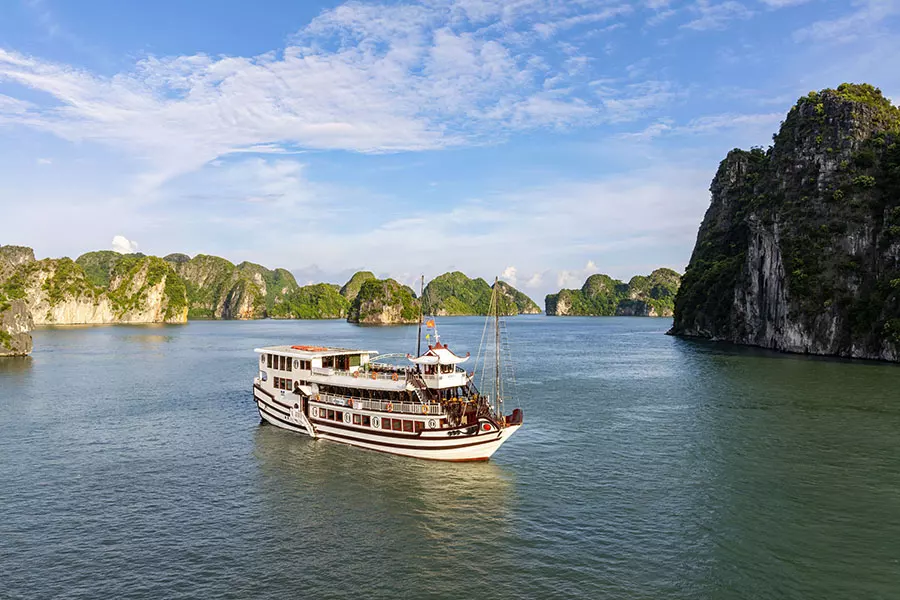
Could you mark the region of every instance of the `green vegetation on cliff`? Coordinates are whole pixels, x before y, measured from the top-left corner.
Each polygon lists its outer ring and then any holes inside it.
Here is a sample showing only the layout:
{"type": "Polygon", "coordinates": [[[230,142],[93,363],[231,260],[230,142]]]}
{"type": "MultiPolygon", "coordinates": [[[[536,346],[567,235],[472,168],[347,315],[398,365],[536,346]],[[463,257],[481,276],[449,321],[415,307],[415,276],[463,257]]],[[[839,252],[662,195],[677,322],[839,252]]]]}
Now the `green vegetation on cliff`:
{"type": "Polygon", "coordinates": [[[698,233],[697,241],[676,302],[674,333],[710,337],[794,351],[886,358],[900,356],[900,283],[900,224],[900,112],[872,85],[844,84],[802,97],[789,112],[770,149],[732,150],[721,164],[711,186],[712,202],[698,233]]]}
{"type": "Polygon", "coordinates": [[[356,297],[350,307],[348,321],[365,324],[390,324],[413,323],[418,322],[420,311],[419,302],[412,289],[399,283],[392,279],[381,280],[375,279],[369,279],[362,284],[356,297]]]}
{"type": "Polygon", "coordinates": [[[545,300],[546,314],[560,316],[672,316],[674,301],[680,282],[680,277],[677,272],[666,268],[655,269],[649,276],[635,276],[626,284],[605,274],[597,274],[589,276],[580,290],[564,289],[557,293],[548,295],[545,300]]]}
{"type": "Polygon", "coordinates": [[[358,271],[340,289],[340,294],[346,298],[350,303],[354,300],[358,294],[361,287],[366,281],[377,279],[373,273],[369,271],[358,271]]]}
{"type": "MultiPolygon", "coordinates": [[[[422,299],[426,313],[440,316],[485,315],[489,312],[492,293],[492,287],[482,278],[472,279],[457,271],[441,275],[430,281],[425,288],[422,299]]],[[[505,282],[500,282],[500,312],[505,315],[516,315],[522,313],[539,313],[540,309],[531,299],[505,282]]]]}
{"type": "Polygon", "coordinates": [[[320,283],[301,287],[287,297],[281,305],[284,314],[291,318],[310,319],[338,319],[347,317],[350,303],[334,286],[324,283],[320,283]]]}

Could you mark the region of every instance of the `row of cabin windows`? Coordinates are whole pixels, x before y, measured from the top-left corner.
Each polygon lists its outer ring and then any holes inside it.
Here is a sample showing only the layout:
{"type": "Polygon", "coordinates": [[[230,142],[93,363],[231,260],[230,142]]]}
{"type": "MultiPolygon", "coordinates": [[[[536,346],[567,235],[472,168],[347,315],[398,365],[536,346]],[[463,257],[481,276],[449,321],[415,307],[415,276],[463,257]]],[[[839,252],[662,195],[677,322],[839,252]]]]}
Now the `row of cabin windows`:
{"type": "Polygon", "coordinates": [[[361,388],[348,388],[339,386],[319,384],[319,389],[321,393],[332,395],[357,398],[369,400],[376,400],[384,402],[403,403],[410,403],[419,402],[413,392],[405,391],[396,391],[376,390],[361,388]]]}
{"type": "Polygon", "coordinates": [[[360,367],[360,355],[340,355],[338,356],[331,356],[323,357],[322,362],[323,368],[333,368],[340,371],[349,371],[351,367],[360,367]]]}
{"type": "MultiPolygon", "coordinates": [[[[421,433],[424,429],[424,422],[413,420],[386,418],[382,418],[381,423],[381,429],[386,430],[401,431],[409,433],[421,433]]],[[[320,415],[323,419],[339,422],[343,422],[344,415],[343,411],[327,409],[320,409],[320,415]]],[[[352,414],[352,424],[371,427],[371,417],[368,415],[352,414]]]]}
{"type": "MultiPolygon", "coordinates": [[[[270,354],[266,354],[266,363],[268,368],[273,369],[291,372],[295,361],[290,357],[276,355],[270,354]]],[[[311,370],[311,360],[297,360],[297,368],[300,370],[311,370]]]]}
{"type": "Polygon", "coordinates": [[[278,389],[291,391],[293,384],[292,379],[277,377],[273,377],[274,388],[278,389]]]}

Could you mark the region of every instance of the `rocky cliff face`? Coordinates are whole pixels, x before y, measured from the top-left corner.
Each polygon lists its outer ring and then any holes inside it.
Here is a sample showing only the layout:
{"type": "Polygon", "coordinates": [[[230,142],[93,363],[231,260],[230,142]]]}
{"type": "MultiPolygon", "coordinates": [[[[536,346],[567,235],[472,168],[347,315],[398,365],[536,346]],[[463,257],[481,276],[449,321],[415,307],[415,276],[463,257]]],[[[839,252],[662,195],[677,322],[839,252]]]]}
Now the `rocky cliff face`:
{"type": "Polygon", "coordinates": [[[580,290],[563,289],[559,293],[548,295],[545,300],[546,314],[553,316],[641,316],[664,317],[673,316],[674,300],[682,278],[675,271],[665,268],[655,269],[649,276],[635,276],[627,284],[603,274],[590,275],[580,290]]]}
{"type": "Polygon", "coordinates": [[[291,308],[291,297],[300,289],[292,274],[284,269],[271,270],[255,263],[244,262],[236,265],[223,258],[202,254],[191,258],[183,254],[170,254],[164,258],[186,282],[189,305],[189,317],[194,318],[223,319],[252,319],[268,317],[287,318],[299,316],[291,308]]]}
{"type": "Polygon", "coordinates": [[[26,254],[20,248],[11,251],[5,246],[0,252],[0,280],[7,296],[21,300],[35,325],[54,324],[71,324],[185,322],[187,315],[186,299],[183,282],[161,259],[139,255],[120,256],[119,261],[106,261],[103,275],[96,271],[90,277],[79,263],[68,258],[35,260],[30,248],[26,254]],[[101,280],[106,281],[106,286],[94,283],[101,280]]]}
{"type": "Polygon", "coordinates": [[[419,301],[412,290],[392,279],[380,280],[372,279],[364,282],[350,307],[348,318],[349,322],[374,325],[407,324],[417,323],[420,315],[419,301]]]}
{"type": "Polygon", "coordinates": [[[33,320],[25,302],[21,300],[7,300],[0,300],[0,356],[24,356],[30,353],[32,349],[32,338],[30,333],[33,327],[33,320]]]}
{"type": "Polygon", "coordinates": [[[697,241],[675,305],[673,334],[708,338],[795,352],[900,361],[900,122],[900,111],[869,85],[846,85],[809,95],[793,106],[769,150],[733,151],[723,160],[711,185],[712,201],[699,230],[697,241]]]}
{"type": "Polygon", "coordinates": [[[367,281],[377,279],[375,275],[369,271],[358,271],[340,289],[340,294],[346,298],[349,302],[353,302],[359,292],[362,285],[367,281]]]}
{"type": "MultiPolygon", "coordinates": [[[[443,274],[431,280],[425,288],[422,298],[426,313],[439,316],[486,315],[490,309],[492,293],[492,287],[482,278],[471,279],[460,271],[443,274]]],[[[522,313],[535,314],[541,311],[531,299],[505,282],[499,282],[500,312],[504,315],[516,315],[522,313]]]]}

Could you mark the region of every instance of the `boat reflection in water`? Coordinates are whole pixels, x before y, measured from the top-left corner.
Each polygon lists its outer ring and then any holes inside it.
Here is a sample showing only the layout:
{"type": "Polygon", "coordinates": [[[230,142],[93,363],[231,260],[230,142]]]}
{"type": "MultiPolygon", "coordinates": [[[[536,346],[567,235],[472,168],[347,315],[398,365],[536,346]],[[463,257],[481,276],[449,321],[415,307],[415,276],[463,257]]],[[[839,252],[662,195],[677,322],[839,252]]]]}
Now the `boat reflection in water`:
{"type": "Polygon", "coordinates": [[[255,453],[259,467],[255,493],[260,500],[259,518],[274,539],[267,559],[291,572],[302,564],[302,582],[308,592],[336,593],[342,590],[359,595],[417,597],[413,583],[429,580],[429,593],[452,597],[475,583],[466,579],[492,565],[505,569],[512,568],[515,544],[511,544],[515,480],[513,473],[494,463],[465,464],[416,461],[358,449],[342,444],[325,444],[273,427],[261,427],[255,433],[255,453]],[[458,573],[463,582],[447,577],[448,572],[458,573]]]}

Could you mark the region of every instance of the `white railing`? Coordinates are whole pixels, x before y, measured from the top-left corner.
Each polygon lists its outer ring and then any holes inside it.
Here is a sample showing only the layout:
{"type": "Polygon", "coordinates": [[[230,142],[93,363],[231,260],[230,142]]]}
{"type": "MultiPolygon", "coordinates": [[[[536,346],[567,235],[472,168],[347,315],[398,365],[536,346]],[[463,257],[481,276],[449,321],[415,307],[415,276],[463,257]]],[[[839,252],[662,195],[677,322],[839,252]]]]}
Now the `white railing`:
{"type": "Polygon", "coordinates": [[[358,410],[364,410],[425,415],[444,415],[441,404],[430,403],[426,404],[412,403],[394,403],[368,399],[352,398],[327,394],[319,394],[316,401],[336,406],[358,410]]]}

